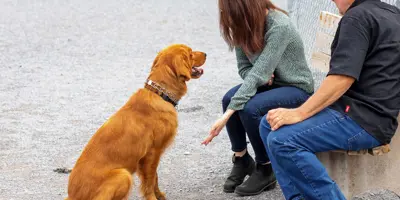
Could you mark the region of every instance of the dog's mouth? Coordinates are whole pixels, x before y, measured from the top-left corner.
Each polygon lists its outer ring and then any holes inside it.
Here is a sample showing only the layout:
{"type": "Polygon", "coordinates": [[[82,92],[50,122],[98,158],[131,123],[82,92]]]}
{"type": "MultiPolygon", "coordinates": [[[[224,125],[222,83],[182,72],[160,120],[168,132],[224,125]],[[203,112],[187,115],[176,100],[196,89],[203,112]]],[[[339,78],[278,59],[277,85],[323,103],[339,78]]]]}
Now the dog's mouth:
{"type": "Polygon", "coordinates": [[[198,67],[192,67],[191,74],[192,78],[199,78],[202,74],[203,76],[204,70],[202,68],[198,67]]]}

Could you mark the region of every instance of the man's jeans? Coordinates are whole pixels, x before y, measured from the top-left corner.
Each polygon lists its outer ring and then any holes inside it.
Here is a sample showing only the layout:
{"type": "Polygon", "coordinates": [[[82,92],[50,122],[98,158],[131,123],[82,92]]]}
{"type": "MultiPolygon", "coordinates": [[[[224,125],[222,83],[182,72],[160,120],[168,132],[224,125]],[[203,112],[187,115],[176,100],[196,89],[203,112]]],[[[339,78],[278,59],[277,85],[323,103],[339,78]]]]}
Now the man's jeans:
{"type": "MultiPolygon", "coordinates": [[[[246,132],[254,151],[255,155],[255,159],[257,163],[265,163],[269,162],[265,147],[260,137],[259,126],[261,120],[268,111],[279,107],[288,108],[295,108],[301,105],[308,99],[309,95],[304,91],[295,87],[273,85],[271,86],[265,85],[258,88],[257,92],[245,105],[243,109],[233,114],[227,122],[226,127],[232,147],[232,151],[236,152],[240,152],[247,149],[246,132]]],[[[242,85],[237,85],[228,91],[223,97],[222,102],[223,112],[225,113],[229,105],[232,98],[241,86],[242,85]]]]}
{"type": "Polygon", "coordinates": [[[372,148],[380,145],[380,143],[352,120],[348,116],[334,110],[327,108],[305,121],[293,125],[283,126],[276,131],[272,131],[265,116],[260,123],[260,134],[266,149],[279,183],[286,199],[289,200],[305,199],[310,200],[345,200],[344,196],[337,185],[329,176],[326,170],[314,153],[340,149],[349,150],[358,150],[372,148]]]}

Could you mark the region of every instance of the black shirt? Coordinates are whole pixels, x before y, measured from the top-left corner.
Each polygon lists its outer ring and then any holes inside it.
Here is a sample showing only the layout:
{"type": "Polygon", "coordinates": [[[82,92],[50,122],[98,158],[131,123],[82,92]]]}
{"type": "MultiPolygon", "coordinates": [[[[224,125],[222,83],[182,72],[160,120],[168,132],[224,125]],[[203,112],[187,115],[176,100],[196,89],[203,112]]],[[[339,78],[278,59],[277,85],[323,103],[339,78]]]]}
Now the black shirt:
{"type": "Polygon", "coordinates": [[[330,107],[334,109],[346,114],[369,133],[384,144],[390,143],[398,125],[397,118],[400,108],[400,10],[394,6],[384,3],[379,0],[356,0],[344,15],[341,20],[331,47],[332,53],[328,75],[336,74],[354,77],[356,80],[347,92],[330,107]]]}

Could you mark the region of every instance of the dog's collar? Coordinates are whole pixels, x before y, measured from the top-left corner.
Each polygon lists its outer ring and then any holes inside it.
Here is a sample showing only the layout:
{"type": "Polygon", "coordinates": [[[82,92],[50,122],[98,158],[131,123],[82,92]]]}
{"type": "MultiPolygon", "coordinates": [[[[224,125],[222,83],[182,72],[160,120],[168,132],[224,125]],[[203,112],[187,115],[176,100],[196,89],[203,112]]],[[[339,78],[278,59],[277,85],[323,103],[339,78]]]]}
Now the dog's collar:
{"type": "Polygon", "coordinates": [[[179,100],[174,97],[175,96],[166,91],[166,89],[165,89],[158,84],[154,82],[151,80],[146,80],[145,84],[145,88],[148,89],[153,92],[160,96],[166,101],[170,103],[175,107],[179,104],[178,103],[179,100]]]}

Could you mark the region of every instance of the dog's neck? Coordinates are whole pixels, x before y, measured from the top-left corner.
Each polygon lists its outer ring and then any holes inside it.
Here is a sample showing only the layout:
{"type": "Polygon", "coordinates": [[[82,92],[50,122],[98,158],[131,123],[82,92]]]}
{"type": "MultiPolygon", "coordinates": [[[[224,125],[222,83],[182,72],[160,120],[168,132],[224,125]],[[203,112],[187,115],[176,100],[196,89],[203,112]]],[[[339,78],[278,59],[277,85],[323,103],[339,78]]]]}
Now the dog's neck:
{"type": "Polygon", "coordinates": [[[149,79],[147,79],[145,83],[145,88],[150,90],[158,95],[166,101],[170,103],[175,107],[178,105],[179,99],[174,95],[159,84],[149,79]]]}

